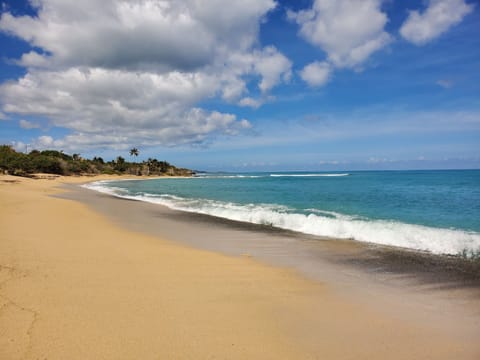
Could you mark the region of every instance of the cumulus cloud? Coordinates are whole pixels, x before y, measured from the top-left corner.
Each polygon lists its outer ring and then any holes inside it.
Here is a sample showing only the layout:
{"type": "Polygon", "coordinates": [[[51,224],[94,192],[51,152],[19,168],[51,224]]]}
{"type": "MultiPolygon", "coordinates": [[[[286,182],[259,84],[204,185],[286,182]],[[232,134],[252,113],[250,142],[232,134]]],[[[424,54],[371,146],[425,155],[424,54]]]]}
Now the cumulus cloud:
{"type": "Polygon", "coordinates": [[[48,136],[40,136],[36,141],[36,145],[38,145],[38,147],[42,149],[45,148],[52,147],[50,146],[54,145],[54,140],[52,137],[48,136]]]}
{"type": "Polygon", "coordinates": [[[260,90],[264,93],[268,91],[279,83],[282,79],[285,81],[289,81],[291,74],[291,62],[282,54],[277,51],[277,49],[272,46],[270,46],[265,48],[262,52],[256,54],[256,58],[253,64],[256,73],[260,75],[262,79],[259,85],[260,90]]]}
{"type": "Polygon", "coordinates": [[[331,65],[326,62],[313,62],[313,63],[306,65],[300,73],[301,78],[311,86],[315,87],[324,85],[329,79],[331,71],[331,65]]]}
{"type": "Polygon", "coordinates": [[[28,69],[27,74],[16,81],[0,84],[0,102],[4,113],[42,116],[48,118],[52,126],[70,129],[72,133],[62,139],[54,139],[48,144],[64,148],[71,146],[127,147],[131,144],[140,145],[173,145],[202,143],[219,134],[234,135],[250,127],[250,123],[231,114],[202,109],[199,105],[203,100],[218,96],[237,104],[248,98],[250,90],[256,87],[264,99],[270,90],[291,77],[291,62],[273,46],[259,47],[258,32],[260,20],[277,5],[273,0],[249,0],[229,2],[227,7],[222,0],[107,0],[103,1],[87,0],[80,2],[72,0],[36,0],[31,2],[38,10],[37,16],[15,16],[7,12],[0,17],[0,29],[29,42],[34,50],[25,53],[16,61],[28,69]]]}
{"type": "Polygon", "coordinates": [[[229,49],[248,49],[256,38],[259,19],[268,11],[274,8],[275,4],[272,0],[246,1],[233,1],[226,6],[217,0],[202,1],[198,0],[180,0],[176,1],[154,0],[104,0],[100,2],[93,0],[78,1],[66,0],[39,0],[31,3],[38,6],[38,17],[24,16],[16,17],[9,13],[4,14],[0,22],[0,29],[22,38],[46,52],[42,54],[33,51],[23,56],[21,62],[28,66],[79,66],[138,69],[149,65],[155,68],[187,71],[208,65],[214,61],[216,55],[229,49]]]}
{"type": "Polygon", "coordinates": [[[400,29],[400,33],[402,37],[416,45],[423,45],[431,41],[439,36],[461,21],[469,13],[473,10],[473,5],[467,3],[463,0],[430,0],[427,9],[422,13],[415,10],[410,12],[408,17],[400,29]]]}
{"type": "MultiPolygon", "coordinates": [[[[263,95],[282,82],[289,82],[291,75],[291,61],[277,50],[274,46],[268,46],[263,49],[250,52],[243,52],[235,51],[230,53],[223,72],[221,76],[222,90],[222,98],[233,103],[248,92],[246,81],[243,77],[246,75],[252,75],[260,78],[258,88],[263,95]]],[[[256,100],[260,106],[263,101],[256,100]]],[[[241,100],[239,105],[243,105],[241,100]]]]}
{"type": "Polygon", "coordinates": [[[19,122],[20,127],[24,129],[31,129],[40,128],[40,125],[36,123],[23,119],[22,118],[19,122]]]}
{"type": "Polygon", "coordinates": [[[169,145],[203,142],[209,135],[218,134],[234,135],[248,127],[248,120],[238,120],[235,115],[203,110],[192,105],[209,94],[215,86],[213,79],[201,74],[195,74],[172,72],[165,74],[144,73],[138,74],[115,70],[91,69],[87,72],[73,68],[62,72],[32,71],[16,83],[7,83],[0,86],[0,93],[5,102],[5,111],[14,113],[28,115],[35,114],[49,118],[52,126],[69,128],[74,131],[73,135],[66,137],[63,142],[53,142],[52,144],[66,149],[68,144],[108,147],[126,147],[133,142],[148,145],[162,144],[169,145]]]}
{"type": "Polygon", "coordinates": [[[306,40],[324,50],[327,54],[327,60],[337,68],[355,68],[364,62],[375,52],[381,49],[391,41],[391,36],[383,30],[389,18],[381,11],[381,0],[315,0],[311,9],[295,12],[289,11],[287,15],[300,26],[300,35],[306,40]]]}

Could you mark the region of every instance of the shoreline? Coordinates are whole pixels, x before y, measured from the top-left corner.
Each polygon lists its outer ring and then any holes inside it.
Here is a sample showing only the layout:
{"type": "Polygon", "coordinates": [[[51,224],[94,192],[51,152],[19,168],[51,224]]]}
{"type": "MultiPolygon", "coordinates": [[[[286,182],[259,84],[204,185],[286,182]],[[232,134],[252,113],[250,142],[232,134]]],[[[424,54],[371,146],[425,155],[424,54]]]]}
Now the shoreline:
{"type": "MultiPolygon", "coordinates": [[[[124,186],[117,182],[120,189],[133,187],[133,192],[112,189],[108,186],[109,181],[86,184],[88,188],[117,197],[143,201],[166,206],[172,209],[224,218],[235,221],[255,223],[320,237],[335,239],[339,238],[405,250],[410,249],[421,252],[441,255],[462,257],[469,260],[474,260],[479,256],[480,233],[469,228],[447,226],[448,222],[440,222],[443,216],[434,216],[424,209],[416,215],[425,221],[420,223],[405,220],[386,210],[376,209],[376,216],[346,214],[333,212],[325,214],[321,207],[317,209],[314,203],[305,202],[298,208],[287,195],[285,200],[268,198],[259,202],[251,195],[240,201],[230,201],[227,196],[224,201],[214,195],[216,182],[200,181],[198,194],[193,190],[190,196],[187,195],[190,187],[196,188],[196,181],[183,179],[187,181],[175,180],[168,181],[167,194],[157,194],[155,182],[143,180],[137,187],[134,181],[124,186]],[[187,192],[181,190],[185,184],[187,192]],[[213,198],[207,193],[212,191],[213,198]]],[[[254,184],[247,180],[242,185],[242,194],[253,194],[257,191],[254,184]]],[[[416,206],[416,211],[420,211],[421,206],[416,206]]],[[[474,220],[467,216],[467,221],[474,220]]],[[[286,186],[279,183],[280,188],[286,186]]],[[[358,214],[362,214],[362,210],[358,210],[358,214]]],[[[262,188],[262,182],[258,185],[262,188]]],[[[264,196],[262,191],[259,195],[264,196]]],[[[160,180],[158,186],[162,185],[160,180]]]]}
{"type": "MultiPolygon", "coordinates": [[[[422,282],[427,282],[431,281],[439,283],[449,281],[457,281],[459,287],[464,287],[480,288],[480,261],[473,260],[459,255],[443,254],[436,254],[429,251],[357,240],[315,235],[278,227],[231,219],[214,215],[200,213],[193,211],[175,209],[159,203],[153,203],[139,199],[123,197],[83,186],[92,182],[81,183],[84,189],[125,201],[137,201],[141,203],[153,205],[153,209],[158,206],[160,208],[168,208],[176,218],[181,218],[185,221],[194,221],[215,224],[222,224],[228,227],[256,231],[264,233],[276,234],[299,239],[314,241],[331,242],[332,247],[342,242],[346,246],[358,247],[363,254],[358,258],[345,261],[362,267],[369,271],[373,269],[382,272],[401,274],[406,272],[413,273],[418,277],[425,278],[422,282]],[[431,274],[435,271],[435,279],[431,274]]],[[[111,181],[150,180],[148,179],[136,179],[126,178],[117,180],[113,179],[105,181],[111,181]]],[[[74,191],[72,187],[66,186],[67,190],[74,191]]],[[[214,251],[220,250],[213,247],[214,251]]]]}
{"type": "Polygon", "coordinates": [[[258,226],[251,227],[178,212],[155,205],[115,198],[72,185],[93,179],[62,179],[53,180],[21,180],[14,183],[0,182],[2,239],[0,243],[0,298],[2,302],[0,313],[0,348],[9,359],[46,357],[51,358],[205,358],[214,356],[222,358],[269,358],[396,359],[432,357],[438,359],[475,359],[480,353],[474,331],[480,329],[478,304],[465,294],[476,294],[477,287],[433,290],[428,286],[411,285],[411,279],[399,279],[390,285],[392,277],[384,272],[377,274],[345,260],[357,259],[365,249],[346,242],[319,241],[310,237],[298,237],[284,231],[259,231],[258,226]],[[394,308],[397,303],[391,298],[400,293],[411,306],[394,308]],[[387,293],[396,286],[398,291],[392,295],[387,293]],[[465,315],[477,314],[470,322],[465,315]],[[460,301],[466,309],[457,309],[460,301]]]}
{"type": "MultiPolygon", "coordinates": [[[[67,192],[60,196],[82,202],[94,210],[103,214],[119,225],[133,231],[155,236],[163,236],[185,245],[204,250],[218,252],[230,256],[247,256],[276,267],[289,268],[312,280],[319,282],[328,282],[342,292],[347,288],[351,295],[363,297],[368,303],[370,295],[376,296],[378,291],[383,296],[382,301],[390,302],[392,307],[399,306],[394,296],[403,297],[405,292],[411,293],[412,307],[423,304],[425,295],[434,295],[431,300],[437,302],[439,307],[457,309],[466,304],[470,304],[472,312],[458,315],[468,319],[472,313],[480,314],[480,308],[476,303],[480,298],[480,268],[479,263],[445,255],[439,255],[408,249],[349,240],[321,237],[273,227],[245,222],[236,221],[214,216],[171,209],[162,205],[118,197],[86,188],[66,185],[67,192]],[[365,293],[361,286],[372,290],[365,293]],[[183,227],[187,223],[193,230],[183,227]],[[450,296],[451,291],[455,291],[455,297],[450,296]]],[[[476,323],[480,328],[480,317],[476,323]]]]}

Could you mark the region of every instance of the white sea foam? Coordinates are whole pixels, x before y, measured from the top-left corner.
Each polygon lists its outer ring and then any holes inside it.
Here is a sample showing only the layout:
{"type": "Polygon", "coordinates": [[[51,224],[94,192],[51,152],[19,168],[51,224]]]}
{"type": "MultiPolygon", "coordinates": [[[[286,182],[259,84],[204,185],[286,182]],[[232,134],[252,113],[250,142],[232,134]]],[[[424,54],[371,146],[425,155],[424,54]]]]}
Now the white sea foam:
{"type": "Polygon", "coordinates": [[[235,174],[214,174],[206,173],[204,174],[198,174],[194,177],[201,178],[253,178],[276,177],[338,177],[349,176],[349,173],[329,173],[295,174],[275,174],[257,175],[235,174]]]}
{"type": "Polygon", "coordinates": [[[204,174],[199,174],[194,177],[199,178],[209,178],[207,179],[216,178],[258,178],[265,177],[267,176],[257,175],[237,175],[239,174],[233,175],[214,175],[208,174],[202,175],[204,174]]]}
{"type": "Polygon", "coordinates": [[[339,177],[348,176],[351,174],[347,173],[319,173],[317,174],[270,174],[271,177],[339,177]]]}
{"type": "Polygon", "coordinates": [[[426,251],[438,254],[458,254],[463,251],[470,252],[480,251],[480,234],[456,229],[443,229],[385,220],[371,220],[359,217],[350,216],[328,211],[313,209],[307,210],[309,214],[294,213],[289,207],[267,204],[248,204],[244,205],[203,199],[188,199],[170,195],[162,195],[146,194],[130,195],[122,189],[106,186],[104,181],[84,185],[84,187],[119,197],[149,202],[163,205],[173,209],[210,215],[238,221],[267,225],[309,234],[333,238],[352,239],[359,241],[426,251]]]}

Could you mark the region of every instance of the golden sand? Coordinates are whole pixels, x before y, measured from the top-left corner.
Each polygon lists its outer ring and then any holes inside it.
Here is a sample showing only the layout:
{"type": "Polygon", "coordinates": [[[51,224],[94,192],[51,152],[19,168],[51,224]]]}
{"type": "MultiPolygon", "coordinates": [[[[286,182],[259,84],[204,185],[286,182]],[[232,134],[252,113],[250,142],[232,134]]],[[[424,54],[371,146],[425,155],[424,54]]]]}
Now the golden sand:
{"type": "Polygon", "coordinates": [[[265,266],[246,256],[234,257],[188,248],[166,240],[127,231],[79,203],[50,196],[60,191],[57,186],[63,182],[86,182],[94,178],[60,178],[34,180],[0,175],[0,359],[428,359],[478,359],[478,350],[456,339],[452,339],[425,324],[414,324],[391,318],[380,312],[335,293],[329,285],[309,281],[289,270],[265,266]]]}

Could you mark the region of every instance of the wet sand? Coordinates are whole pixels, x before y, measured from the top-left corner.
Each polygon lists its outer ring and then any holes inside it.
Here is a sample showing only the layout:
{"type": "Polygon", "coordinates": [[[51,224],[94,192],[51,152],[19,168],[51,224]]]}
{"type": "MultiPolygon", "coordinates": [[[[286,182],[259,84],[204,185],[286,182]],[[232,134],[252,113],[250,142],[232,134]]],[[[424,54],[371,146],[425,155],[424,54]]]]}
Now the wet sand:
{"type": "Polygon", "coordinates": [[[86,179],[35,180],[1,177],[0,182],[0,301],[0,358],[13,359],[81,359],[90,358],[123,359],[139,358],[152,359],[256,358],[261,359],[410,359],[415,358],[454,359],[476,359],[480,356],[479,331],[478,272],[467,263],[454,266],[449,270],[445,266],[450,260],[415,254],[401,256],[394,250],[370,247],[347,241],[334,241],[305,236],[299,234],[170,210],[159,206],[114,198],[70,185],[61,193],[57,186],[64,182],[80,182],[86,179]]]}

